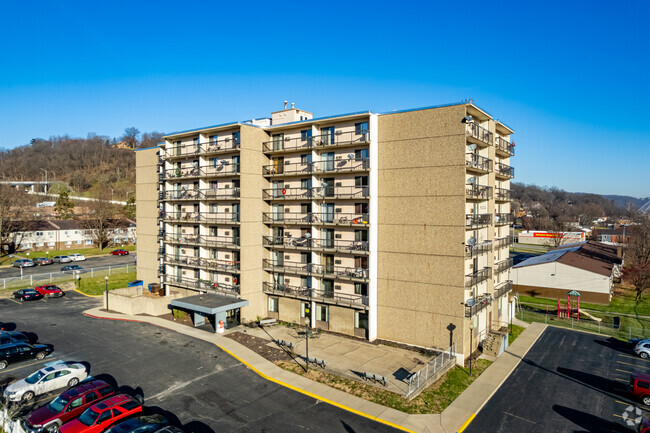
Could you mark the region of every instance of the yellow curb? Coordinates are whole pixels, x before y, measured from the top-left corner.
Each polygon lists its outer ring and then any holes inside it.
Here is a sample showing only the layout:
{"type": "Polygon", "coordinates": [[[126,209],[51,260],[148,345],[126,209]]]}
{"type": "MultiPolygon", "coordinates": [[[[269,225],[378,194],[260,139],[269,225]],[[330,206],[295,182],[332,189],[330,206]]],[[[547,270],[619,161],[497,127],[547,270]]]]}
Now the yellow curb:
{"type": "Polygon", "coordinates": [[[260,371],[230,351],[220,345],[216,345],[221,349],[259,375],[265,379],[313,398],[340,408],[353,413],[406,432],[415,433],[415,432],[399,425],[373,416],[320,396],[276,379],[265,374],[260,371]]]}
{"type": "Polygon", "coordinates": [[[87,297],[95,298],[100,297],[104,296],[102,295],[89,295],[85,293],[80,291],[77,289],[73,289],[74,291],[87,297]]]}
{"type": "Polygon", "coordinates": [[[458,430],[457,433],[462,433],[469,425],[477,414],[473,413],[458,430]]]}

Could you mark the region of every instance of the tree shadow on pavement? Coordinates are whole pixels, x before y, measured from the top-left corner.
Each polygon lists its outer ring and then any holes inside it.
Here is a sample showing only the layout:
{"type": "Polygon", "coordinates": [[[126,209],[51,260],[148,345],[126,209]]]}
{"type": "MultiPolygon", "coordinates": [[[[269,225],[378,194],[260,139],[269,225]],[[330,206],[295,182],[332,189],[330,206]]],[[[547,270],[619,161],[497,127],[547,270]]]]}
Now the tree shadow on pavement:
{"type": "Polygon", "coordinates": [[[184,425],[182,428],[186,433],[215,433],[213,429],[204,423],[197,421],[193,421],[184,425]]]}
{"type": "MultiPolygon", "coordinates": [[[[559,405],[554,405],[553,408],[554,411],[568,420],[581,427],[587,432],[592,433],[634,433],[635,430],[624,425],[606,420],[602,418],[574,409],[559,405]]],[[[576,432],[580,433],[584,432],[576,432]]]]}
{"type": "Polygon", "coordinates": [[[613,337],[611,337],[605,340],[599,339],[594,339],[593,341],[600,345],[622,353],[628,354],[632,354],[634,353],[632,349],[629,345],[624,342],[613,337]]]}
{"type": "Polygon", "coordinates": [[[629,394],[624,383],[620,382],[596,375],[562,367],[558,367],[557,372],[562,375],[575,380],[594,389],[611,395],[612,394],[621,399],[629,399],[629,394]]]}

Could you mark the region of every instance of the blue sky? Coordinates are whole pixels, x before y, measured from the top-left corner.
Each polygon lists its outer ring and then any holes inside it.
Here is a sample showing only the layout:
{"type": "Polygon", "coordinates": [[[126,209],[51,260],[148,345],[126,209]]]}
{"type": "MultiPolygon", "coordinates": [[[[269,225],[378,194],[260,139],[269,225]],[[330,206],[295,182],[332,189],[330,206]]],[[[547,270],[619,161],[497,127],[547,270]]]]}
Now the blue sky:
{"type": "Polygon", "coordinates": [[[119,137],[128,125],[142,130],[168,132],[267,115],[280,108],[285,99],[319,116],[365,110],[380,112],[455,102],[468,98],[516,130],[516,181],[577,191],[650,197],[650,126],[644,101],[650,93],[650,2],[643,0],[615,2],[573,0],[558,2],[406,2],[384,1],[279,3],[275,2],[176,2],[0,1],[0,60],[0,148],[10,148],[28,143],[31,138],[57,135],[86,136],[88,132],[119,137]]]}

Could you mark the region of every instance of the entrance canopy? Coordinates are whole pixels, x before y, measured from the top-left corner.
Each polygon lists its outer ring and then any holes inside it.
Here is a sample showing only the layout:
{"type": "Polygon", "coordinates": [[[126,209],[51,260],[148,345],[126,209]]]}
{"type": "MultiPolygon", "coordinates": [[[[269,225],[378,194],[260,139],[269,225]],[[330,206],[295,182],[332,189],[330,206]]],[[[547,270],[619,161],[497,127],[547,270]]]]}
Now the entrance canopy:
{"type": "Polygon", "coordinates": [[[220,315],[219,313],[225,314],[227,311],[243,307],[250,304],[247,300],[211,293],[207,293],[205,294],[195,295],[171,300],[171,306],[187,310],[194,311],[208,315],[220,315]]]}

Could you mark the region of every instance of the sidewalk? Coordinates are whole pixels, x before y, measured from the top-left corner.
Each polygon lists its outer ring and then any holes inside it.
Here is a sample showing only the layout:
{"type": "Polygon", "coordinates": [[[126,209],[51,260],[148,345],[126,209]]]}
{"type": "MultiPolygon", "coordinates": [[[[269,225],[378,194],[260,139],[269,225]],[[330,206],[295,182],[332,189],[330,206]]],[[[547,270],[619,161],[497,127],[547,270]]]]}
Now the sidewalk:
{"type": "Polygon", "coordinates": [[[192,337],[211,342],[266,379],[311,397],[406,432],[451,433],[465,429],[467,421],[471,420],[508,376],[547,326],[535,323],[530,325],[517,339],[509,349],[503,354],[457,399],[441,414],[411,415],[367,401],[286,371],[229,338],[155,317],[147,316],[132,316],[103,311],[99,308],[93,308],[82,313],[92,318],[134,321],[148,323],[178,332],[192,337]]]}

